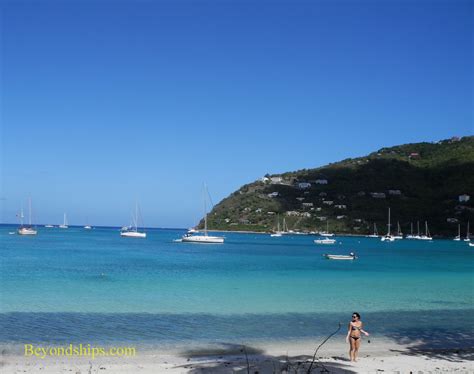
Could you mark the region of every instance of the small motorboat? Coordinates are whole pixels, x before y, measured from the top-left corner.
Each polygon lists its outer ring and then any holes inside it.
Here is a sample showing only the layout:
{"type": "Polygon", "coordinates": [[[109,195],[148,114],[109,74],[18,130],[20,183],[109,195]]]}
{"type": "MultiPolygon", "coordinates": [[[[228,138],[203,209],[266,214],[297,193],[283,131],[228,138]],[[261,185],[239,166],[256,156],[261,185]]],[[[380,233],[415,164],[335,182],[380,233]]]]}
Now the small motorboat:
{"type": "Polygon", "coordinates": [[[467,244],[471,247],[474,247],[474,243],[470,242],[467,244]]]}
{"type": "Polygon", "coordinates": [[[357,258],[355,254],[355,253],[352,252],[348,255],[340,255],[324,254],[323,257],[327,258],[325,259],[336,260],[354,260],[357,258]]]}

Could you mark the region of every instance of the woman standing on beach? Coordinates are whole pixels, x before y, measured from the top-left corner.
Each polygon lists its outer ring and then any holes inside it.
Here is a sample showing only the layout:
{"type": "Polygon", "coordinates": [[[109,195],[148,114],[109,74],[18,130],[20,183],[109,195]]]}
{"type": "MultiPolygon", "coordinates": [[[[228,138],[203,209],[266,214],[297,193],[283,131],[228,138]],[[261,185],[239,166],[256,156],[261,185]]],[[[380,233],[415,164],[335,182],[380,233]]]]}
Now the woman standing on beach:
{"type": "Polygon", "coordinates": [[[355,312],[352,315],[352,319],[348,326],[348,332],[346,338],[346,342],[349,342],[350,346],[349,357],[350,355],[350,360],[355,362],[357,358],[357,354],[360,346],[361,340],[361,332],[367,336],[370,334],[362,329],[363,324],[360,320],[360,314],[355,312]]]}

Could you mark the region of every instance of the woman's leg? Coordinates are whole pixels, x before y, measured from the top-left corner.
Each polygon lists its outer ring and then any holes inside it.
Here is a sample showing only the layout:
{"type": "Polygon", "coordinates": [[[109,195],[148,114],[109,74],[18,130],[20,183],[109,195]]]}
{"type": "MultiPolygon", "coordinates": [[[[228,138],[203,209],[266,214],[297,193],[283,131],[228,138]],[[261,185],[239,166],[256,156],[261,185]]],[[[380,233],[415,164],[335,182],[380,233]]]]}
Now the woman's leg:
{"type": "Polygon", "coordinates": [[[355,360],[355,356],[354,353],[356,348],[355,347],[355,340],[351,337],[349,337],[350,348],[349,355],[351,361],[353,361],[355,360]]]}
{"type": "Polygon", "coordinates": [[[354,346],[354,361],[358,360],[357,359],[358,350],[359,350],[361,342],[361,338],[360,338],[356,340],[355,339],[354,346]]]}

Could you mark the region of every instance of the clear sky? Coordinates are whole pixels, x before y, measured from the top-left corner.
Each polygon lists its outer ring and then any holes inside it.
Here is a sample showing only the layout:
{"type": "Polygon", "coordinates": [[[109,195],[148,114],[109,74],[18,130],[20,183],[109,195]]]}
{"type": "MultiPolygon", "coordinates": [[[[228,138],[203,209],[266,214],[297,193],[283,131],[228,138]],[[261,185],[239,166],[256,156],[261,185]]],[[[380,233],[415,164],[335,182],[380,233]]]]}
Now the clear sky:
{"type": "Polygon", "coordinates": [[[3,222],[14,222],[21,203],[32,197],[36,222],[58,224],[66,211],[71,224],[83,224],[87,217],[92,225],[128,225],[131,210],[138,198],[146,226],[183,227],[194,225],[202,215],[201,187],[206,182],[215,203],[241,186],[266,174],[319,166],[345,158],[367,154],[382,147],[410,142],[431,141],[473,133],[473,2],[457,0],[435,1],[136,1],[5,1],[1,2],[1,126],[1,197],[3,222]]]}

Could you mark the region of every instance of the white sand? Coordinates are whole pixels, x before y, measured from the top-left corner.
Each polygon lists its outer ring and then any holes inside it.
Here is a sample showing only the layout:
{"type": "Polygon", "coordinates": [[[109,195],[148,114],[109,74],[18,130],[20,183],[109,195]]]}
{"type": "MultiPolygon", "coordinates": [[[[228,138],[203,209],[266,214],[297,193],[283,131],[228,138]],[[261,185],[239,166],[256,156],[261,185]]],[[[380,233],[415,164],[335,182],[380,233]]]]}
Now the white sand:
{"type": "MultiPolygon", "coordinates": [[[[27,357],[3,351],[0,366],[0,374],[16,373],[41,373],[45,374],[68,373],[76,374],[117,373],[141,373],[145,374],[164,373],[247,373],[247,365],[245,355],[239,346],[225,345],[218,345],[186,351],[138,351],[135,358],[97,358],[93,360],[85,358],[54,358],[50,357],[43,359],[27,357]]],[[[422,352],[415,352],[408,346],[403,346],[390,341],[377,341],[378,344],[363,342],[358,362],[352,363],[347,360],[347,346],[340,342],[326,344],[318,353],[318,360],[314,364],[312,373],[321,373],[324,366],[331,373],[445,373],[449,372],[464,373],[474,373],[473,350],[434,350],[422,352]]],[[[247,347],[250,373],[306,373],[317,343],[307,341],[294,343],[253,344],[251,348],[247,347]]]]}

